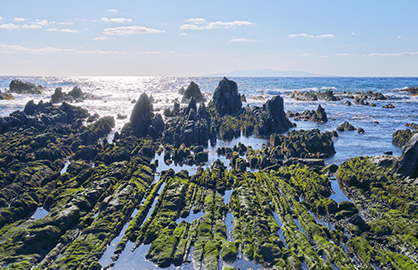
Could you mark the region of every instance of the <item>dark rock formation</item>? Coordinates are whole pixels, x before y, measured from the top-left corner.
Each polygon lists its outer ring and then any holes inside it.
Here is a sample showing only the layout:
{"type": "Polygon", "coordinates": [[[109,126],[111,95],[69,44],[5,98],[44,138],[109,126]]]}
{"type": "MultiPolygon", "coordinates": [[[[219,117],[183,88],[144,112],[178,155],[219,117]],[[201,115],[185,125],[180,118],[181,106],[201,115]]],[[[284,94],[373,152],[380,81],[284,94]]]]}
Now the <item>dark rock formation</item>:
{"type": "Polygon", "coordinates": [[[326,112],[325,111],[321,106],[322,105],[318,105],[318,107],[316,111],[312,110],[307,110],[302,113],[292,112],[287,112],[287,117],[292,118],[297,121],[311,121],[320,123],[324,123],[328,121],[326,112]]]}
{"type": "Polygon", "coordinates": [[[229,80],[225,77],[219,82],[218,86],[215,90],[213,97],[213,102],[217,112],[222,116],[225,115],[234,115],[241,111],[242,107],[242,103],[240,95],[238,92],[238,90],[236,82],[229,80]]]}
{"type": "Polygon", "coordinates": [[[395,106],[391,103],[388,104],[383,106],[381,107],[383,108],[395,108],[395,106]]]}
{"type": "Polygon", "coordinates": [[[343,123],[338,126],[336,130],[341,132],[342,131],[351,131],[356,130],[356,128],[350,124],[347,121],[343,123]]]}
{"type": "Polygon", "coordinates": [[[302,101],[315,101],[319,100],[334,101],[339,101],[340,99],[339,97],[335,96],[332,90],[327,90],[323,92],[322,91],[316,92],[299,92],[295,91],[289,96],[292,98],[302,101]]]}
{"type": "Polygon", "coordinates": [[[398,171],[400,174],[412,177],[418,177],[418,134],[416,134],[412,136],[412,138],[405,145],[402,149],[402,155],[400,158],[400,160],[397,165],[398,171]]]}
{"type": "Polygon", "coordinates": [[[418,93],[418,87],[410,87],[405,89],[401,90],[404,91],[405,91],[411,94],[412,95],[417,95],[418,93]]]}
{"type": "Polygon", "coordinates": [[[85,100],[86,99],[92,99],[96,98],[93,94],[83,93],[81,89],[80,88],[76,86],[70,92],[66,93],[62,92],[62,88],[60,87],[56,88],[54,94],[51,95],[51,103],[74,102],[80,102],[85,100]]]}
{"type": "Polygon", "coordinates": [[[363,128],[359,127],[358,130],[358,134],[364,134],[365,132],[365,130],[363,128]]]}
{"type": "Polygon", "coordinates": [[[138,137],[143,137],[148,135],[155,139],[156,138],[161,136],[164,129],[164,123],[161,114],[154,115],[153,110],[152,102],[146,93],[142,93],[140,96],[133,109],[130,118],[130,122],[125,125],[122,130],[122,136],[129,136],[130,134],[134,135],[138,137]]]}
{"type": "Polygon", "coordinates": [[[9,91],[21,94],[41,94],[43,91],[44,89],[45,88],[39,85],[37,87],[35,84],[18,80],[14,79],[16,80],[12,80],[9,86],[9,91]]]}
{"type": "Polygon", "coordinates": [[[183,103],[189,102],[192,97],[194,97],[196,101],[196,102],[200,103],[201,102],[205,102],[205,98],[198,85],[192,81],[184,92],[181,103],[182,102],[183,103]]]}

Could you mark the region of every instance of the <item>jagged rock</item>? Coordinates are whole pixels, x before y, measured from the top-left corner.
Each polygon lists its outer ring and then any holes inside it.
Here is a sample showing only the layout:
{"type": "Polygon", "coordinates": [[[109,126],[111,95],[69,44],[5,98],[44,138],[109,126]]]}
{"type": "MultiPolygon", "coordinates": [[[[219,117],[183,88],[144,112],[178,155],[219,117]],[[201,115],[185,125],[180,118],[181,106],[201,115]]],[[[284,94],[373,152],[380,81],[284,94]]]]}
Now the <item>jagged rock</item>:
{"type": "Polygon", "coordinates": [[[352,105],[350,101],[346,100],[348,101],[345,101],[345,105],[347,106],[351,106],[352,105]]]}
{"type": "Polygon", "coordinates": [[[359,127],[358,130],[358,134],[364,134],[365,132],[365,130],[363,128],[359,127]]]}
{"type": "Polygon", "coordinates": [[[225,76],[219,83],[218,87],[216,88],[214,93],[213,98],[214,105],[218,113],[223,116],[227,114],[232,115],[236,114],[242,110],[242,104],[240,94],[239,95],[236,82],[228,80],[225,76]]]}
{"type": "Polygon", "coordinates": [[[76,86],[70,92],[66,93],[62,92],[62,88],[60,87],[56,88],[54,94],[51,95],[51,103],[74,102],[80,102],[85,100],[86,99],[92,99],[96,98],[94,95],[82,92],[81,88],[80,88],[76,86]]]}
{"type": "Polygon", "coordinates": [[[413,133],[410,129],[407,129],[403,130],[398,130],[392,134],[393,139],[392,140],[392,144],[396,145],[394,146],[402,147],[410,140],[412,136],[418,132],[418,131],[413,131],[413,133]]]}
{"type": "Polygon", "coordinates": [[[397,164],[397,170],[400,174],[412,177],[418,177],[418,134],[416,134],[412,136],[412,138],[405,145],[402,149],[402,155],[400,158],[399,162],[397,164]]]}
{"type": "Polygon", "coordinates": [[[204,102],[205,100],[204,96],[201,91],[198,85],[192,81],[184,92],[183,97],[181,102],[184,103],[188,101],[193,97],[195,98],[196,102],[204,102]]]}
{"type": "Polygon", "coordinates": [[[292,127],[292,123],[288,120],[284,111],[284,103],[282,98],[278,95],[271,99],[266,102],[263,106],[263,111],[260,115],[262,119],[261,125],[258,130],[258,135],[269,135],[273,133],[282,133],[288,131],[292,127]]]}
{"type": "Polygon", "coordinates": [[[315,101],[319,100],[334,101],[338,101],[341,99],[340,98],[335,96],[332,90],[327,90],[323,92],[320,91],[315,93],[316,92],[299,92],[295,91],[289,96],[292,98],[302,101],[315,101]]]}
{"type": "Polygon", "coordinates": [[[41,94],[43,91],[44,89],[45,88],[40,85],[36,86],[35,84],[18,80],[12,80],[9,86],[9,91],[21,94],[41,94]]]}
{"type": "Polygon", "coordinates": [[[286,113],[287,117],[292,118],[297,121],[311,121],[320,123],[324,123],[328,121],[327,116],[325,110],[319,105],[316,111],[312,110],[307,110],[302,113],[298,113],[290,112],[286,113]]]}
{"type": "Polygon", "coordinates": [[[383,108],[395,108],[395,106],[391,103],[388,104],[383,106],[381,107],[383,108]]]}
{"type": "Polygon", "coordinates": [[[418,93],[418,87],[408,87],[410,88],[406,88],[401,91],[405,91],[408,92],[412,95],[417,95],[418,93]]]}
{"type": "Polygon", "coordinates": [[[336,130],[341,132],[342,131],[352,131],[356,129],[355,127],[350,124],[347,121],[343,123],[338,126],[336,130]]]}

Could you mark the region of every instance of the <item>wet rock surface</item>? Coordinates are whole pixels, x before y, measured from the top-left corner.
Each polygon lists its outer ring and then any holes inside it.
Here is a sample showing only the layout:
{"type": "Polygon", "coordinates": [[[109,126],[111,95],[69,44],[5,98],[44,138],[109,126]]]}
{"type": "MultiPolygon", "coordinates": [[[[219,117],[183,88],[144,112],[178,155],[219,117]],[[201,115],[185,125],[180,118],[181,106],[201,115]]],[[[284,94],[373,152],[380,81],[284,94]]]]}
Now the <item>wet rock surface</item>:
{"type": "Polygon", "coordinates": [[[87,99],[98,99],[94,95],[82,92],[81,88],[75,86],[72,90],[67,93],[63,92],[61,87],[55,89],[54,94],[52,94],[50,102],[53,103],[57,103],[68,102],[72,103],[73,102],[81,102],[87,99]]]}
{"type": "Polygon", "coordinates": [[[315,101],[319,100],[332,101],[339,101],[340,97],[334,95],[333,91],[331,90],[325,90],[327,91],[309,92],[294,92],[289,96],[292,98],[301,101],[315,101]]]}
{"type": "Polygon", "coordinates": [[[324,123],[328,121],[328,118],[324,108],[323,109],[321,105],[318,105],[317,111],[313,110],[305,110],[305,111],[301,113],[295,112],[287,112],[286,115],[288,118],[292,118],[296,121],[311,121],[320,123],[324,123]]]}
{"type": "Polygon", "coordinates": [[[189,85],[184,91],[181,103],[185,103],[189,102],[192,97],[194,97],[197,103],[198,102],[204,102],[205,100],[205,98],[199,87],[196,83],[192,81],[189,85]]]}
{"type": "Polygon", "coordinates": [[[238,92],[237,84],[234,81],[228,80],[225,76],[219,83],[218,87],[215,90],[213,97],[213,101],[216,111],[222,116],[227,115],[232,115],[236,114],[241,111],[242,107],[242,103],[240,95],[238,92]]]}
{"type": "Polygon", "coordinates": [[[41,102],[28,102],[23,111],[18,111],[0,119],[0,267],[11,269],[48,269],[157,268],[182,266],[197,269],[275,268],[280,269],[414,269],[418,267],[418,224],[417,147],[418,135],[414,135],[404,148],[402,157],[356,157],[342,164],[326,166],[324,159],[335,154],[333,142],[338,136],[337,132],[321,132],[317,130],[294,130],[282,135],[291,125],[284,114],[283,100],[278,96],[268,101],[261,107],[244,107],[235,115],[221,115],[214,105],[197,104],[193,97],[186,108],[169,110],[180,114],[165,120],[154,113],[151,98],[143,93],[135,104],[129,122],[110,144],[106,138],[115,125],[113,117],[92,116],[86,110],[64,103],[59,106],[41,102]],[[217,160],[207,165],[208,154],[214,148],[207,148],[207,141],[249,134],[268,134],[271,139],[258,149],[239,143],[232,147],[220,147],[215,151],[229,160],[230,165],[217,160]],[[171,162],[194,165],[194,170],[158,169],[171,162]],[[49,213],[39,218],[35,214],[40,207],[49,213]],[[162,155],[164,164],[154,157],[162,155]],[[140,256],[145,266],[137,261],[140,256]]]}
{"type": "Polygon", "coordinates": [[[39,85],[38,86],[32,83],[18,80],[12,80],[10,84],[9,85],[9,91],[12,92],[20,94],[41,94],[43,91],[44,89],[45,88],[39,85]]]}

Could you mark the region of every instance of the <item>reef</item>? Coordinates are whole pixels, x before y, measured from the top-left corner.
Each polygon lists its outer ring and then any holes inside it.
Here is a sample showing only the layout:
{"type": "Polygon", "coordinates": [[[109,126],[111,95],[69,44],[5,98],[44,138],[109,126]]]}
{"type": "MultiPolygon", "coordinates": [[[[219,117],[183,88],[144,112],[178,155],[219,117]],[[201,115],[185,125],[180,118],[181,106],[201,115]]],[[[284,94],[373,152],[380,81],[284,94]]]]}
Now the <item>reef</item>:
{"type": "Polygon", "coordinates": [[[194,97],[197,103],[198,102],[205,102],[206,100],[198,85],[194,82],[192,81],[186,89],[183,94],[182,101],[180,102],[185,103],[189,102],[192,97],[194,97]]]}
{"type": "Polygon", "coordinates": [[[38,86],[34,84],[29,82],[25,82],[18,80],[12,80],[9,85],[9,91],[12,92],[20,94],[40,94],[43,92],[44,88],[43,86],[39,85],[38,86]]]}
{"type": "Polygon", "coordinates": [[[286,115],[289,118],[291,118],[296,121],[311,121],[321,123],[326,123],[328,120],[328,118],[324,108],[323,109],[321,105],[318,105],[317,111],[313,110],[305,110],[305,111],[301,113],[295,112],[287,112],[286,115]]]}
{"type": "Polygon", "coordinates": [[[333,91],[331,90],[325,90],[327,91],[309,92],[301,92],[295,91],[291,93],[290,97],[297,100],[302,101],[315,101],[319,100],[332,101],[337,101],[341,100],[340,97],[334,95],[333,91]]]}
{"type": "MultiPolygon", "coordinates": [[[[153,111],[152,98],[142,93],[133,109],[128,122],[111,142],[107,139],[115,124],[114,117],[91,115],[87,110],[64,103],[58,106],[42,102],[29,101],[23,109],[0,119],[0,267],[11,269],[109,269],[130,257],[133,263],[141,250],[148,261],[161,268],[193,264],[194,269],[239,269],[239,263],[251,262],[251,267],[281,269],[418,269],[418,262],[418,168],[418,135],[413,135],[405,145],[401,157],[357,157],[338,165],[326,165],[324,159],[335,154],[334,141],[338,136],[337,131],[301,130],[286,132],[292,125],[284,115],[283,99],[278,95],[259,107],[246,107],[220,114],[213,99],[208,106],[202,103],[197,107],[195,96],[191,98],[187,107],[168,109],[166,121],[153,111]],[[269,136],[259,150],[240,142],[232,147],[218,147],[216,153],[230,162],[226,165],[219,159],[208,165],[208,141],[250,134],[269,136]],[[165,165],[175,163],[195,166],[195,170],[159,170],[161,157],[165,165]]],[[[235,93],[234,83],[224,80],[231,94],[235,93]]]]}
{"type": "Polygon", "coordinates": [[[72,90],[67,93],[63,92],[61,87],[56,88],[54,92],[55,93],[51,95],[51,99],[50,101],[51,103],[55,103],[70,102],[70,103],[75,102],[81,102],[87,99],[98,99],[94,95],[82,92],[81,88],[76,86],[75,85],[72,90]]]}

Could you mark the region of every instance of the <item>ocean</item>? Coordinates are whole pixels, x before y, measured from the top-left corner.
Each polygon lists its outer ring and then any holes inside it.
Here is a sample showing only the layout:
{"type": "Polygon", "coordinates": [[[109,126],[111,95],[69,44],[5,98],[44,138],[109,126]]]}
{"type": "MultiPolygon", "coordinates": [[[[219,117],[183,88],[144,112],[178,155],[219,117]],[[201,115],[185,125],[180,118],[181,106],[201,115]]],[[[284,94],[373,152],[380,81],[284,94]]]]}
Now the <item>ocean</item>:
{"type": "MultiPolygon", "coordinates": [[[[392,145],[392,133],[400,129],[405,129],[405,123],[418,122],[418,98],[400,90],[409,87],[418,86],[418,78],[392,78],[384,77],[362,78],[336,77],[286,77],[254,78],[236,77],[231,79],[238,83],[238,91],[246,96],[247,101],[243,106],[261,106],[268,99],[276,95],[283,97],[285,111],[301,112],[307,109],[311,110],[316,109],[319,104],[325,108],[329,121],[324,124],[301,121],[292,121],[297,123],[296,129],[318,129],[331,131],[346,120],[357,128],[362,127],[366,132],[361,135],[354,131],[341,132],[339,138],[334,142],[337,154],[326,160],[327,164],[333,163],[340,164],[352,157],[382,155],[387,151],[392,151],[396,155],[401,155],[401,149],[392,145]],[[336,93],[366,91],[380,92],[391,97],[391,100],[375,101],[376,107],[356,105],[344,106],[345,99],[333,102],[321,101],[308,102],[295,100],[290,98],[290,93],[294,91],[316,91],[330,89],[336,93]],[[396,107],[392,109],[385,109],[381,106],[391,103],[396,107]]],[[[28,100],[41,101],[49,101],[56,87],[62,87],[64,92],[68,92],[75,86],[81,87],[82,91],[94,95],[99,98],[72,104],[88,109],[91,114],[97,113],[101,116],[112,115],[116,120],[116,128],[109,137],[110,141],[113,133],[121,128],[129,120],[129,116],[134,105],[133,101],[137,99],[142,92],[152,95],[154,102],[154,111],[161,114],[164,109],[173,105],[175,99],[181,100],[179,89],[187,86],[192,81],[196,82],[209,100],[221,78],[207,77],[32,77],[4,76],[0,79],[0,90],[7,90],[11,80],[18,79],[44,86],[46,90],[40,95],[21,95],[15,94],[15,100],[11,101],[4,100],[0,101],[0,116],[6,116],[16,110],[22,110],[28,100]],[[127,115],[127,119],[116,119],[116,114],[127,115]]]]}

